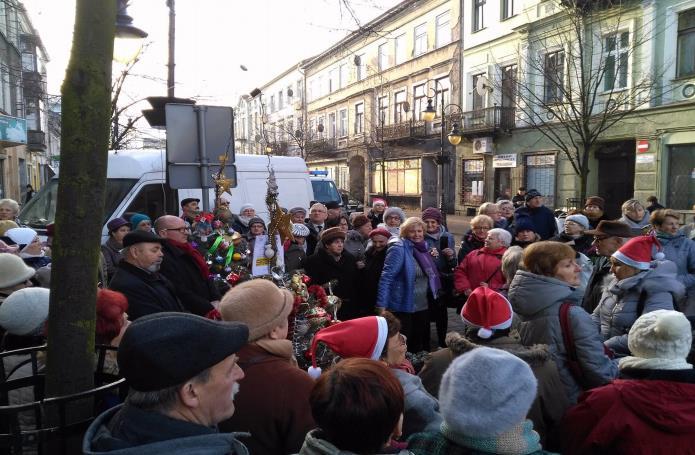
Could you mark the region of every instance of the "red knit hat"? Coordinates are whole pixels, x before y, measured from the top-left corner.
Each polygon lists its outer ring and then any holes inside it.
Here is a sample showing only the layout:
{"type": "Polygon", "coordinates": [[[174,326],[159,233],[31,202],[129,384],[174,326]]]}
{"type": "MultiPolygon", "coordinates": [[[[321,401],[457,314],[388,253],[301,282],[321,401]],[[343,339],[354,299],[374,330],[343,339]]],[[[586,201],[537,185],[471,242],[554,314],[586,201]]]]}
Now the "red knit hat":
{"type": "Polygon", "coordinates": [[[651,235],[645,235],[632,238],[615,252],[612,256],[625,264],[640,270],[648,270],[652,260],[664,260],[664,254],[660,251],[662,247],[657,238],[651,235]],[[656,254],[652,253],[656,249],[656,254]]]}
{"type": "Polygon", "coordinates": [[[316,366],[315,352],[319,341],[323,342],[335,353],[344,358],[359,357],[369,358],[375,360],[379,359],[388,338],[388,329],[386,319],[379,316],[369,316],[342,322],[320,330],[313,337],[309,353],[312,359],[312,366],[308,368],[308,374],[316,380],[321,374],[321,369],[316,366]]]}
{"type": "Polygon", "coordinates": [[[369,237],[370,239],[377,235],[380,235],[386,237],[387,239],[391,237],[392,235],[388,230],[382,227],[374,229],[370,232],[369,237]]]}
{"type": "Polygon", "coordinates": [[[464,322],[472,326],[479,327],[478,336],[485,339],[489,338],[495,329],[505,329],[511,326],[513,315],[511,304],[503,295],[490,289],[482,286],[475,289],[468,298],[461,311],[461,317],[464,322]]]}

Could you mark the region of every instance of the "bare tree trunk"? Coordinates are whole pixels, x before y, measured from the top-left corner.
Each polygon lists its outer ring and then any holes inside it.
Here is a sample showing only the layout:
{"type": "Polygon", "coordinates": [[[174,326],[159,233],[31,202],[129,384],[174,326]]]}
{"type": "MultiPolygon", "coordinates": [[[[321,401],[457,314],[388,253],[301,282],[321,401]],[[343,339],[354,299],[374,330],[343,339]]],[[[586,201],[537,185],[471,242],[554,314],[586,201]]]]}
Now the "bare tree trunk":
{"type": "Polygon", "coordinates": [[[46,381],[46,396],[60,396],[87,390],[93,388],[96,287],[105,194],[111,103],[111,78],[116,12],[116,1],[77,0],[75,25],[72,52],[62,89],[62,113],[61,164],[53,245],[52,289],[48,328],[48,358],[46,381]]]}

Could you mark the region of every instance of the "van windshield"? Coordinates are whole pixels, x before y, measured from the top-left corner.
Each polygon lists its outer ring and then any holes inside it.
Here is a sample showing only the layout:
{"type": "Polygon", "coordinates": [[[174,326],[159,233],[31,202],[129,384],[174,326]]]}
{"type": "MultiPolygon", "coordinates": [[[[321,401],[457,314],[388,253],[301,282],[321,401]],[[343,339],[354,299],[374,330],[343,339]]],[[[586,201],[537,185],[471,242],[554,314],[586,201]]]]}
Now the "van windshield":
{"type": "Polygon", "coordinates": [[[335,201],[342,205],[342,199],[339,193],[335,184],[332,180],[311,180],[312,185],[314,194],[314,200],[315,200],[324,204],[330,201],[335,201]]]}
{"type": "MultiPolygon", "coordinates": [[[[58,179],[54,178],[41,189],[22,209],[19,215],[19,219],[22,224],[35,228],[42,228],[55,221],[55,215],[57,199],[58,179]]],[[[105,223],[138,180],[136,179],[108,179],[106,186],[106,193],[104,210],[102,223],[105,223]]]]}

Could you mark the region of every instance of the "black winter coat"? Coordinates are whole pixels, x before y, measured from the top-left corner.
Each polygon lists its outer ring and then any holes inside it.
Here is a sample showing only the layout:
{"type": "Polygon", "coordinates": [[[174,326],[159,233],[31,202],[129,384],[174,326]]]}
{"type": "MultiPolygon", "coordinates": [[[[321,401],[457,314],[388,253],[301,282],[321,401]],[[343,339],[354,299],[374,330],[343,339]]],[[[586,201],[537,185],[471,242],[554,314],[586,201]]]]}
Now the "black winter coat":
{"type": "Polygon", "coordinates": [[[359,282],[358,297],[358,304],[363,316],[373,316],[375,313],[374,309],[376,305],[379,282],[384,265],[387,249],[377,252],[370,248],[365,252],[365,267],[358,271],[359,282]]]}
{"type": "Polygon", "coordinates": [[[590,251],[592,248],[593,237],[588,235],[582,235],[575,239],[574,239],[563,232],[551,238],[550,240],[568,244],[577,252],[587,255],[589,255],[590,251]]]}
{"type": "Polygon", "coordinates": [[[481,249],[484,245],[484,240],[479,240],[470,229],[463,237],[460,249],[457,258],[459,264],[461,264],[465,258],[467,254],[474,250],[481,249]]]}
{"type": "Polygon", "coordinates": [[[305,272],[311,279],[311,284],[323,285],[332,280],[338,280],[337,286],[333,287],[333,293],[343,301],[340,309],[338,313],[339,319],[344,320],[355,318],[359,312],[354,303],[353,299],[357,282],[357,274],[356,259],[349,253],[344,251],[337,262],[325,249],[317,249],[315,253],[307,258],[305,262],[305,272]]]}
{"type": "MultiPolygon", "coordinates": [[[[307,256],[313,255],[316,250],[316,247],[319,241],[320,232],[315,229],[314,224],[308,222],[304,225],[309,229],[310,235],[306,238],[307,248],[307,256]]],[[[325,223],[324,228],[325,230],[325,223]]]]}
{"type": "Polygon", "coordinates": [[[193,259],[177,248],[165,242],[162,249],[164,256],[160,272],[174,284],[176,295],[186,309],[192,313],[202,316],[206,315],[215,308],[210,302],[220,300],[221,296],[211,280],[204,280],[197,265],[193,259]]]}
{"type": "Polygon", "coordinates": [[[610,273],[611,263],[607,257],[599,257],[595,265],[586,287],[581,306],[591,315],[598,305],[601,299],[604,289],[604,282],[610,273]]]}
{"type": "Polygon", "coordinates": [[[149,314],[161,312],[185,312],[184,308],[177,299],[174,288],[170,281],[160,274],[148,272],[122,260],[118,264],[114,275],[109,284],[109,289],[123,293],[128,298],[128,316],[131,321],[149,314]]]}

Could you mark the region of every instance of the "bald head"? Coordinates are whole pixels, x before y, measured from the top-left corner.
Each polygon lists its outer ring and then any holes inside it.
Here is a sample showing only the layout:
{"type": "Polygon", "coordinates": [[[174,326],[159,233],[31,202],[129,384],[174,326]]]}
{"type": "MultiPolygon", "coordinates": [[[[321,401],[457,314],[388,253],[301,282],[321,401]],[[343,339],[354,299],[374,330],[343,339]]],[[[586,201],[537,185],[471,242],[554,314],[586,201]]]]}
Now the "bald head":
{"type": "Polygon", "coordinates": [[[159,236],[163,238],[180,242],[186,242],[188,237],[187,225],[183,219],[172,215],[165,215],[158,218],[155,222],[155,231],[159,236]]]}

